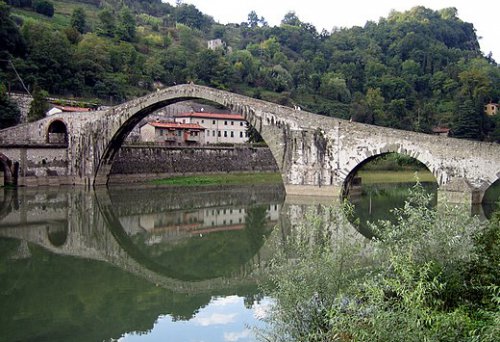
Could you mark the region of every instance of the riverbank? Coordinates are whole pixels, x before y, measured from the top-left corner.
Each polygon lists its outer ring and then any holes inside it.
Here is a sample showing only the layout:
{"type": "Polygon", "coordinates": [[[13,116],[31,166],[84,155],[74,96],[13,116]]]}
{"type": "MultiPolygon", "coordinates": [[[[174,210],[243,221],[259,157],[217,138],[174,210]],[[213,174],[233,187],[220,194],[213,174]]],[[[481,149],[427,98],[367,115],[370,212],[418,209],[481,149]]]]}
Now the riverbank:
{"type": "Polygon", "coordinates": [[[151,184],[158,185],[170,185],[187,186],[210,185],[235,185],[258,184],[277,184],[282,183],[281,173],[267,172],[265,173],[234,173],[216,174],[204,175],[182,176],[174,176],[176,177],[158,179],[150,181],[151,184]]]}
{"type": "Polygon", "coordinates": [[[434,175],[430,171],[426,170],[413,171],[407,170],[374,170],[358,171],[357,176],[361,178],[362,184],[387,183],[414,183],[418,181],[421,182],[436,182],[434,175]]]}

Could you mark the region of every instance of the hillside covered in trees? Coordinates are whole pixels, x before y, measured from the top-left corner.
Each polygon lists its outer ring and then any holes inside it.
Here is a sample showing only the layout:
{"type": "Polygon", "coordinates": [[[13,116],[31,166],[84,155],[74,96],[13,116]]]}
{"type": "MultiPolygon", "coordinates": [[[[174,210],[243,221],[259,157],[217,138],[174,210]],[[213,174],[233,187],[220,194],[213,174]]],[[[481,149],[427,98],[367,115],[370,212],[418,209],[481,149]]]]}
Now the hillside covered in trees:
{"type": "Polygon", "coordinates": [[[492,58],[481,53],[473,24],[461,21],[455,8],[447,8],[437,11],[418,6],[404,13],[393,11],[377,22],[367,22],[363,27],[341,28],[328,32],[318,32],[314,26],[299,19],[300,13],[287,13],[279,26],[270,27],[256,12],[250,12],[246,22],[221,25],[192,5],[179,3],[175,6],[156,0],[9,0],[0,3],[0,109],[4,101],[6,89],[23,91],[21,79],[29,90],[38,87],[53,95],[101,100],[102,103],[115,104],[152,91],[157,87],[193,82],[223,89],[290,106],[297,105],[308,111],[373,124],[429,133],[436,126],[451,127],[454,136],[481,140],[500,141],[500,114],[489,118],[483,112],[484,104],[500,101],[500,68],[492,58]],[[209,50],[207,42],[218,38],[224,43],[218,48],[209,50]]]}

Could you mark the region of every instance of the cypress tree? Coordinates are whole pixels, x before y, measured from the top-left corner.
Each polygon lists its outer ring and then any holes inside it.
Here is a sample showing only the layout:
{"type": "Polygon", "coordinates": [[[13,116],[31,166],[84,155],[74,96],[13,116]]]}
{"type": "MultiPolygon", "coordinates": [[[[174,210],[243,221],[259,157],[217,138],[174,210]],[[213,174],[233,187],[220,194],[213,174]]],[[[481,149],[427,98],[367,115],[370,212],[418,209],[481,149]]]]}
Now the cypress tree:
{"type": "Polygon", "coordinates": [[[453,128],[453,136],[459,138],[480,140],[482,139],[481,118],[482,113],[478,109],[472,100],[467,98],[462,97],[458,99],[457,112],[456,119],[453,128]]]}
{"type": "Polygon", "coordinates": [[[28,115],[28,121],[33,122],[44,118],[49,108],[48,102],[46,101],[46,97],[48,96],[47,92],[41,89],[39,86],[35,85],[33,93],[33,98],[28,115]]]}

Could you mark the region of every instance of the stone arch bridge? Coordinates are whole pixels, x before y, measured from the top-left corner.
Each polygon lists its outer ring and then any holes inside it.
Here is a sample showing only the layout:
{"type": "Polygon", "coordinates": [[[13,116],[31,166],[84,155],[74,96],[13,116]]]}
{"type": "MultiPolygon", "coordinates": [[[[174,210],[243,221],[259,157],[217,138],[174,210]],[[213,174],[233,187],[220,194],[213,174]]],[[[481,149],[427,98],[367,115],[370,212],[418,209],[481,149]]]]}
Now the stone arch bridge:
{"type": "Polygon", "coordinates": [[[42,147],[53,139],[61,144],[61,153],[66,154],[67,162],[60,168],[70,184],[83,184],[88,186],[106,184],[114,157],[128,134],[140,120],[159,108],[188,99],[200,99],[212,101],[229,108],[232,112],[242,114],[250,124],[258,130],[268,145],[280,169],[287,194],[339,196],[357,169],[368,160],[384,153],[395,152],[411,156],[426,165],[436,178],[440,193],[455,202],[478,203],[489,186],[500,177],[500,145],[488,143],[454,139],[357,123],[310,113],[232,93],[201,86],[189,84],[170,87],[105,110],[78,114],[57,114],[39,121],[0,131],[0,152],[17,162],[16,157],[9,155],[9,149],[21,144],[42,147]],[[59,139],[56,134],[61,134],[61,123],[54,129],[55,121],[61,121],[67,128],[67,138],[59,139]]]}

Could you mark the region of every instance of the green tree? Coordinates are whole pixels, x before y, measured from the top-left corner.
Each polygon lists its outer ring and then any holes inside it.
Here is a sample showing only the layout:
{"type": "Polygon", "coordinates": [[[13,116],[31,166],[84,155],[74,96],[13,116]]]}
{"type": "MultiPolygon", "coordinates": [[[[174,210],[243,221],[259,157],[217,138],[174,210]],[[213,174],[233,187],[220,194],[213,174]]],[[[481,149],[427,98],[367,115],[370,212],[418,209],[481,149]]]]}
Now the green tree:
{"type": "Polygon", "coordinates": [[[197,79],[198,79],[204,83],[212,86],[224,88],[227,86],[227,81],[229,74],[229,66],[225,60],[218,51],[215,51],[206,49],[198,53],[193,69],[194,73],[197,79]]]}
{"type": "Polygon", "coordinates": [[[247,19],[248,25],[251,29],[252,28],[258,27],[259,22],[259,18],[256,12],[252,10],[248,15],[248,21],[247,19]]]}
{"type": "Polygon", "coordinates": [[[97,81],[101,80],[105,72],[112,71],[110,52],[110,47],[106,39],[95,34],[90,33],[84,35],[82,40],[79,42],[74,54],[75,62],[77,69],[75,77],[81,79],[84,86],[88,89],[92,89],[97,81]]]}
{"type": "Polygon", "coordinates": [[[107,8],[105,8],[99,12],[98,15],[99,22],[97,32],[100,35],[108,37],[114,37],[116,32],[116,23],[115,16],[111,9],[107,8]]]}
{"type": "Polygon", "coordinates": [[[489,138],[490,140],[495,142],[500,143],[500,115],[496,114],[493,118],[494,127],[491,133],[490,132],[489,138]]]}
{"type": "Polygon", "coordinates": [[[458,97],[457,104],[456,114],[453,126],[452,131],[453,136],[459,138],[481,140],[483,137],[481,126],[481,117],[483,114],[478,108],[475,104],[473,100],[468,97],[462,97],[458,97]]]}
{"type": "Polygon", "coordinates": [[[23,25],[23,34],[28,45],[30,51],[26,60],[25,70],[26,76],[25,81],[32,84],[36,83],[40,86],[52,93],[58,93],[67,92],[74,73],[72,56],[73,52],[70,44],[66,36],[61,32],[52,30],[50,27],[40,22],[28,22],[23,25]]]}
{"type": "Polygon", "coordinates": [[[287,12],[281,22],[281,23],[285,25],[296,26],[300,26],[302,23],[294,11],[289,11],[291,12],[287,12]]]}
{"type": "Polygon", "coordinates": [[[284,67],[280,65],[276,65],[271,68],[264,68],[263,71],[266,75],[266,79],[267,87],[272,90],[276,92],[282,92],[290,88],[292,84],[292,77],[288,71],[284,67]]]}
{"type": "Polygon", "coordinates": [[[321,78],[321,84],[319,89],[321,94],[326,97],[330,99],[345,103],[350,102],[351,98],[351,94],[347,86],[345,79],[343,79],[341,75],[335,73],[329,72],[324,74],[321,78]]]}
{"type": "Polygon", "coordinates": [[[30,109],[28,113],[28,121],[33,122],[42,119],[46,116],[46,112],[48,111],[49,107],[48,103],[46,99],[48,97],[48,93],[40,88],[38,85],[35,85],[32,95],[33,95],[33,100],[31,103],[30,109]]]}
{"type": "Polygon", "coordinates": [[[258,60],[252,56],[252,54],[247,50],[239,50],[241,51],[236,51],[230,55],[230,62],[232,65],[233,75],[237,82],[243,82],[248,84],[253,85],[258,77],[259,65],[258,60]]]}
{"type": "Polygon", "coordinates": [[[120,11],[118,27],[117,28],[118,35],[121,40],[128,41],[134,41],[136,34],[136,22],[134,16],[128,7],[123,7],[121,11],[120,11]]]}
{"type": "Polygon", "coordinates": [[[52,2],[45,0],[34,0],[32,6],[34,10],[38,13],[51,17],[54,15],[54,7],[52,2]]]}
{"type": "Polygon", "coordinates": [[[71,27],[72,27],[82,34],[85,33],[86,29],[86,14],[83,8],[82,7],[78,7],[73,10],[71,18],[71,27]]]}
{"type": "Polygon", "coordinates": [[[20,120],[20,111],[16,104],[11,101],[8,97],[5,86],[0,83],[0,130],[9,127],[14,126],[18,124],[20,120]]]}
{"type": "Polygon", "coordinates": [[[184,24],[192,28],[197,29],[203,31],[207,31],[213,22],[212,18],[205,15],[197,9],[194,5],[180,3],[175,9],[175,13],[177,22],[184,24]]]}
{"type": "Polygon", "coordinates": [[[188,55],[187,51],[183,48],[178,46],[171,46],[160,58],[160,64],[162,65],[163,73],[161,77],[162,80],[165,84],[170,85],[185,83],[187,82],[188,72],[187,66],[188,64],[188,55]]]}
{"type": "MultiPolygon", "coordinates": [[[[25,52],[26,47],[25,42],[17,26],[13,20],[10,14],[10,7],[4,3],[0,1],[0,46],[2,47],[0,50],[0,59],[10,59],[11,56],[22,56],[25,52]]],[[[0,66],[4,65],[0,62],[0,66]]]]}

